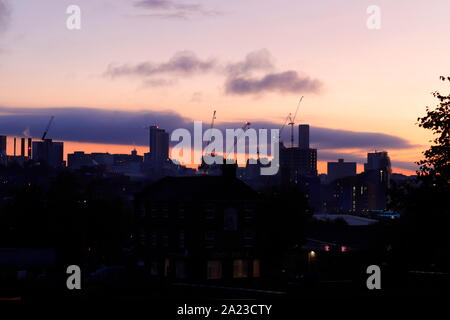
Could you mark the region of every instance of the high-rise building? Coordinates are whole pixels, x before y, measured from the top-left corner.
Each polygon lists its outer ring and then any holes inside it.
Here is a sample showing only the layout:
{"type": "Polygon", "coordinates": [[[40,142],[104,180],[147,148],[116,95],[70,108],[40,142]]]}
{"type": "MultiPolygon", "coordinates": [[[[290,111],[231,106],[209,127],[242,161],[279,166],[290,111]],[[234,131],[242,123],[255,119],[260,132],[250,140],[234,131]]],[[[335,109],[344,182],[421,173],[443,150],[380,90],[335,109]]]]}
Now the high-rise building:
{"type": "Polygon", "coordinates": [[[367,158],[367,163],[364,164],[364,171],[377,170],[384,170],[389,171],[390,174],[391,172],[391,164],[390,159],[388,155],[388,152],[384,151],[380,152],[368,153],[367,158]]]}
{"type": "Polygon", "coordinates": [[[283,144],[280,145],[280,161],[281,183],[284,184],[298,184],[299,182],[300,176],[317,176],[317,149],[311,149],[309,143],[309,125],[303,124],[298,126],[299,130],[298,136],[299,140],[298,147],[285,148],[283,144]]]}
{"type": "Polygon", "coordinates": [[[43,162],[52,167],[60,167],[64,165],[63,158],[63,142],[53,142],[52,139],[46,139],[42,141],[37,141],[33,142],[32,147],[32,156],[34,161],[43,162]]]}
{"type": "Polygon", "coordinates": [[[6,165],[7,159],[7,155],[6,151],[7,145],[7,137],[5,136],[0,136],[0,164],[2,165],[6,165]]]}
{"type": "Polygon", "coordinates": [[[356,176],[356,162],[344,162],[344,159],[338,159],[338,162],[328,162],[327,165],[327,182],[330,183],[338,179],[339,179],[352,176],[356,176]]]}
{"type": "Polygon", "coordinates": [[[5,136],[0,136],[0,155],[6,156],[7,152],[6,154],[7,146],[7,137],[5,136]]]}
{"type": "Polygon", "coordinates": [[[385,210],[387,203],[387,192],[390,184],[391,168],[391,163],[387,151],[380,152],[368,153],[367,163],[364,166],[364,173],[363,178],[368,190],[367,199],[367,206],[369,210],[385,210]]]}
{"type": "Polygon", "coordinates": [[[157,126],[151,126],[149,130],[150,132],[149,141],[150,141],[149,145],[150,149],[150,160],[153,166],[158,166],[160,165],[169,158],[169,137],[168,133],[166,133],[164,129],[162,129],[157,126]]]}
{"type": "Polygon", "coordinates": [[[300,149],[309,149],[309,125],[307,124],[303,124],[299,125],[299,143],[298,145],[300,149]]]}

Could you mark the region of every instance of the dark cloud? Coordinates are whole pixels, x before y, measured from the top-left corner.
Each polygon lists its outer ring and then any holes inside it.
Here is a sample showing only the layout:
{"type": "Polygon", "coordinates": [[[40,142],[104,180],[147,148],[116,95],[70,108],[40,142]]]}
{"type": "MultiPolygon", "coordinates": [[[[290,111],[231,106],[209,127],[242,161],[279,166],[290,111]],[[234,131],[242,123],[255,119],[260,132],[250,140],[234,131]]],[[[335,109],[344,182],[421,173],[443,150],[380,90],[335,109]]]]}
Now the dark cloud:
{"type": "MultiPolygon", "coordinates": [[[[0,106],[0,134],[22,136],[25,130],[34,138],[40,138],[52,114],[56,117],[48,136],[60,140],[113,144],[138,145],[148,145],[148,133],[145,128],[151,125],[158,125],[169,133],[178,128],[185,128],[192,131],[193,125],[193,120],[172,112],[146,111],[118,111],[88,108],[9,108],[0,106]]],[[[381,133],[372,133],[324,128],[311,126],[311,146],[318,148],[319,160],[328,161],[335,161],[339,158],[343,158],[347,161],[365,162],[366,158],[365,153],[375,150],[383,150],[404,149],[416,147],[403,138],[381,133]],[[352,148],[358,151],[347,151],[352,148]]],[[[241,128],[244,122],[218,122],[215,127],[221,130],[241,128]]],[[[251,127],[257,129],[265,128],[269,129],[280,128],[280,125],[274,122],[257,122],[252,123],[251,127]]],[[[414,170],[418,167],[412,162],[394,161],[393,166],[404,169],[414,170]]],[[[290,130],[283,130],[282,141],[289,141],[290,130]]],[[[204,130],[209,129],[209,124],[204,123],[204,130]]]]}
{"type": "Polygon", "coordinates": [[[105,74],[111,77],[129,76],[150,77],[157,75],[169,74],[174,75],[180,75],[184,76],[207,72],[215,68],[217,63],[213,59],[205,60],[199,59],[193,52],[187,51],[178,52],[166,62],[162,63],[147,62],[143,62],[133,66],[127,65],[120,65],[118,66],[110,65],[105,74]]]}
{"type": "Polygon", "coordinates": [[[145,15],[149,17],[168,19],[168,18],[187,19],[195,14],[203,16],[215,16],[223,14],[219,11],[213,10],[205,8],[203,5],[195,3],[181,3],[176,1],[166,0],[141,0],[134,3],[135,7],[147,9],[160,11],[160,13],[150,14],[145,15]]]}
{"type": "Polygon", "coordinates": [[[313,93],[318,92],[322,85],[322,83],[318,80],[307,77],[300,76],[296,71],[287,71],[279,73],[271,73],[259,78],[255,78],[238,76],[229,78],[226,83],[226,93],[239,95],[258,94],[269,92],[292,93],[300,94],[305,93],[313,93]]]}
{"type": "MultiPolygon", "coordinates": [[[[170,131],[179,128],[192,128],[192,120],[173,112],[145,111],[117,111],[89,108],[14,108],[0,107],[0,123],[1,133],[21,135],[25,128],[29,128],[31,133],[35,137],[40,137],[51,114],[56,116],[54,125],[51,131],[51,136],[57,139],[85,142],[93,142],[117,144],[130,144],[134,142],[143,145],[147,145],[147,136],[143,130],[147,126],[155,124],[170,131]]],[[[352,149],[374,150],[391,149],[404,149],[416,147],[403,138],[381,133],[358,132],[317,127],[311,126],[311,144],[321,150],[352,149]]],[[[280,128],[279,124],[272,122],[253,122],[251,127],[256,129],[265,128],[271,129],[280,128]]],[[[242,122],[217,122],[216,127],[222,130],[242,127],[242,122]]],[[[283,130],[282,141],[289,141],[290,130],[283,130]]],[[[209,125],[205,124],[205,131],[209,125]]]]}
{"type": "Polygon", "coordinates": [[[7,2],[3,0],[0,0],[0,33],[6,30],[7,26],[9,25],[10,15],[10,9],[7,2]]]}
{"type": "MultiPolygon", "coordinates": [[[[257,95],[269,92],[289,93],[293,94],[312,93],[318,92],[322,85],[320,81],[306,76],[302,76],[296,71],[290,70],[282,72],[274,72],[266,73],[275,68],[273,57],[267,49],[263,49],[248,53],[244,60],[227,64],[219,62],[213,59],[199,59],[196,54],[190,51],[179,51],[171,58],[166,62],[157,62],[146,61],[135,65],[125,64],[118,65],[110,64],[105,72],[105,76],[113,78],[119,77],[130,76],[138,77],[146,79],[156,76],[171,76],[173,80],[166,80],[162,79],[154,80],[147,80],[146,87],[152,86],[169,85],[176,82],[176,77],[184,76],[183,77],[206,73],[212,71],[219,73],[225,77],[225,93],[237,95],[257,95]],[[258,77],[255,74],[267,73],[258,77]]],[[[151,4],[157,6],[156,2],[151,4]]]]}
{"type": "Polygon", "coordinates": [[[243,61],[235,63],[231,63],[226,67],[226,71],[231,75],[243,75],[247,74],[252,71],[263,70],[271,70],[274,66],[274,61],[273,57],[267,49],[263,49],[249,53],[243,61]]]}
{"type": "Polygon", "coordinates": [[[344,149],[348,148],[363,149],[367,149],[371,150],[387,148],[396,149],[404,149],[414,147],[405,139],[391,135],[379,133],[361,132],[315,127],[310,128],[311,143],[316,144],[321,149],[344,149]]]}

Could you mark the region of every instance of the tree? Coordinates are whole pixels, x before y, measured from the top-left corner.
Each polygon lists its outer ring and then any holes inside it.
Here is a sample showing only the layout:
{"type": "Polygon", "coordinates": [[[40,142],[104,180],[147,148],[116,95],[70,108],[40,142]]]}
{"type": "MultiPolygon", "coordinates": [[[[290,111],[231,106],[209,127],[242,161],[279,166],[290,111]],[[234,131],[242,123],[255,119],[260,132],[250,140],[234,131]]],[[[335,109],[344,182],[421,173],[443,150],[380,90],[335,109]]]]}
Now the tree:
{"type": "MultiPolygon", "coordinates": [[[[433,132],[437,137],[431,142],[435,143],[424,153],[424,159],[418,162],[420,167],[417,173],[418,185],[413,187],[409,185],[398,191],[393,204],[402,214],[396,233],[397,261],[405,263],[407,268],[442,270],[450,271],[450,239],[447,234],[450,226],[450,214],[448,202],[450,173],[450,140],[449,136],[450,126],[450,95],[443,95],[435,91],[432,95],[440,101],[434,109],[426,107],[427,115],[418,118],[418,125],[433,132]]],[[[450,77],[439,77],[444,82],[450,81],[450,77]]]]}
{"type": "MultiPolygon", "coordinates": [[[[421,167],[417,174],[425,181],[430,181],[437,187],[447,187],[450,179],[450,95],[443,95],[437,91],[432,94],[439,100],[439,105],[434,109],[426,108],[427,114],[426,116],[418,118],[419,126],[432,131],[437,136],[433,141],[434,145],[424,152],[425,159],[417,162],[421,167]]],[[[450,77],[445,77],[441,76],[440,80],[450,82],[450,77]]]]}

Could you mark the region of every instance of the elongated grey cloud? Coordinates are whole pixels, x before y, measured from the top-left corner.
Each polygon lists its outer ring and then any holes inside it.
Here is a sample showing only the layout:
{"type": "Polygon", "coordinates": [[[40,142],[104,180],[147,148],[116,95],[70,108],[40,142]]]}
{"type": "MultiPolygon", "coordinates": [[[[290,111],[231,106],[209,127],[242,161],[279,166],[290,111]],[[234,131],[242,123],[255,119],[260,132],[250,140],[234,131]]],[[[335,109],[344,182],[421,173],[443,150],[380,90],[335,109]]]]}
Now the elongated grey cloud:
{"type": "Polygon", "coordinates": [[[145,86],[148,87],[174,84],[179,76],[183,77],[203,74],[207,72],[215,72],[225,77],[225,93],[237,95],[257,95],[269,92],[289,93],[294,94],[311,93],[317,93],[320,89],[322,85],[321,81],[305,76],[300,75],[297,71],[291,70],[280,72],[274,72],[270,70],[275,70],[274,59],[267,49],[263,49],[251,52],[241,61],[229,63],[220,63],[214,59],[200,59],[194,52],[185,50],[177,52],[166,62],[158,62],[145,61],[134,65],[126,64],[117,65],[113,64],[109,65],[104,75],[108,77],[114,78],[127,76],[147,79],[156,76],[171,76],[172,80],[162,79],[146,81],[145,86]],[[258,77],[253,74],[257,73],[264,75],[258,77]]]}
{"type": "Polygon", "coordinates": [[[9,23],[10,17],[10,9],[6,1],[2,0],[0,0],[0,33],[5,31],[9,23]]]}
{"type": "Polygon", "coordinates": [[[135,2],[135,7],[141,7],[153,9],[167,9],[173,7],[173,2],[168,0],[144,0],[135,2]]]}
{"type": "Polygon", "coordinates": [[[216,67],[216,63],[213,59],[203,60],[199,59],[192,51],[181,51],[178,52],[166,62],[161,63],[147,62],[143,62],[136,65],[120,65],[118,66],[110,65],[105,74],[106,76],[115,77],[128,76],[149,77],[157,75],[180,75],[184,76],[204,73],[214,69],[216,67]]]}
{"type": "Polygon", "coordinates": [[[258,94],[268,92],[293,93],[299,94],[306,93],[317,93],[323,84],[318,80],[307,77],[300,76],[296,71],[284,71],[286,72],[268,74],[260,78],[243,77],[239,76],[228,79],[226,83],[226,93],[231,94],[243,95],[252,94],[258,94]]]}
{"type": "Polygon", "coordinates": [[[134,2],[134,6],[140,8],[160,11],[160,13],[154,13],[145,15],[151,17],[167,19],[168,18],[172,18],[187,19],[195,14],[203,16],[215,16],[223,14],[219,11],[213,10],[205,8],[203,5],[196,3],[182,3],[177,1],[167,0],[142,0],[134,2]]]}
{"type": "MultiPolygon", "coordinates": [[[[90,108],[9,108],[0,106],[0,134],[21,136],[27,128],[33,138],[40,138],[46,126],[51,115],[55,116],[54,123],[48,135],[49,138],[70,141],[133,145],[148,145],[148,133],[145,128],[151,125],[157,125],[169,132],[179,128],[186,128],[192,132],[193,120],[172,112],[146,111],[118,111],[90,108]]],[[[372,133],[333,129],[312,126],[310,135],[311,139],[311,145],[319,149],[319,160],[335,160],[341,158],[351,161],[362,162],[361,152],[370,152],[376,149],[381,150],[404,149],[415,147],[406,140],[396,136],[380,133],[372,133]],[[359,149],[356,153],[344,149],[359,149]]],[[[251,127],[257,129],[279,129],[280,125],[274,122],[265,122],[257,121],[252,123],[251,127]]],[[[219,123],[215,127],[221,130],[241,128],[243,123],[235,122],[219,123]]],[[[392,162],[399,167],[414,170],[414,163],[392,162]]],[[[281,141],[289,141],[289,130],[284,130],[281,141]]],[[[209,129],[209,124],[204,123],[204,130],[209,129]]]]}

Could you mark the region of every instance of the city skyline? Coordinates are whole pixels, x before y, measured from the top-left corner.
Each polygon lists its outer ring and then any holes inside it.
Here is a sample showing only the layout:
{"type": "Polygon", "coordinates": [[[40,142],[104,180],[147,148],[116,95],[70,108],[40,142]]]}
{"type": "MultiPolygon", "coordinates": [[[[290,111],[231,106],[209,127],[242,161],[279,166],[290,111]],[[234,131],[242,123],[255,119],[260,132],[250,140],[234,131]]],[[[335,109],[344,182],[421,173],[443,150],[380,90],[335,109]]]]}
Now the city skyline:
{"type": "MultiPolygon", "coordinates": [[[[76,1],[82,11],[82,29],[70,32],[65,26],[67,1],[43,1],[32,3],[20,1],[2,1],[10,9],[2,17],[0,40],[1,71],[0,118],[1,127],[13,117],[21,117],[24,113],[46,118],[55,113],[60,124],[66,106],[80,106],[77,114],[96,119],[101,111],[122,112],[130,118],[141,116],[143,111],[151,113],[147,126],[163,120],[185,123],[195,120],[209,121],[213,109],[218,111],[217,123],[268,122],[281,126],[287,114],[293,112],[299,95],[305,95],[297,123],[310,123],[312,128],[328,129],[328,137],[333,137],[335,132],[350,131],[358,135],[369,133],[388,135],[401,141],[400,146],[383,136],[380,145],[326,147],[319,146],[319,171],[324,172],[326,162],[343,158],[350,161],[364,158],[366,153],[376,149],[389,151],[396,171],[412,174],[416,167],[413,163],[421,158],[431,135],[415,125],[417,116],[423,114],[425,105],[435,105],[430,92],[440,88],[438,77],[446,69],[444,55],[449,46],[438,39],[448,26],[440,22],[445,2],[438,6],[430,6],[419,1],[393,4],[386,1],[379,1],[382,17],[381,30],[368,30],[366,24],[368,3],[352,1],[344,5],[335,1],[324,3],[289,2],[289,8],[265,1],[254,2],[180,1],[158,6],[151,1],[76,1]],[[180,4],[197,4],[188,10],[180,4]]],[[[93,134],[90,139],[74,135],[69,139],[59,137],[56,124],[53,139],[66,141],[66,151],[91,150],[121,153],[134,147],[132,142],[106,141],[93,134]]],[[[29,127],[18,121],[16,126],[1,134],[17,135],[29,127]]],[[[143,144],[136,143],[136,149],[143,154],[143,144]]],[[[30,132],[35,138],[42,134],[34,129],[30,132]]],[[[44,127],[47,120],[38,119],[44,127]]]]}

